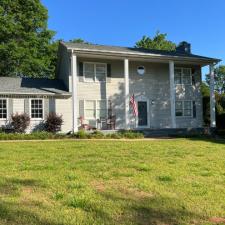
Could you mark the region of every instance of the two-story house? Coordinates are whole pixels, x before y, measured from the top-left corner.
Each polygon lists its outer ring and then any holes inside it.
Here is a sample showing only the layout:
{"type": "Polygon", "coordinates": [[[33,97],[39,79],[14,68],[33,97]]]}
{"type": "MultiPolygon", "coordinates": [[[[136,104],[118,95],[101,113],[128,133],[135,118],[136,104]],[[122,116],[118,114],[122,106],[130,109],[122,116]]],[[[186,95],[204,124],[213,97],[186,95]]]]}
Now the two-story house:
{"type": "Polygon", "coordinates": [[[36,130],[50,112],[62,114],[64,122],[62,132],[77,131],[80,127],[104,129],[152,129],[175,128],[203,128],[202,98],[200,88],[202,78],[201,67],[209,65],[211,81],[210,90],[211,127],[216,127],[215,114],[214,73],[214,66],[221,60],[192,54],[190,44],[182,42],[175,51],[148,50],[144,49],[109,46],[72,43],[60,43],[58,54],[58,62],[56,80],[0,77],[0,126],[9,123],[11,113],[24,112],[29,114],[32,122],[29,130],[36,130]],[[130,103],[132,95],[136,103],[138,114],[134,116],[130,103]]]}

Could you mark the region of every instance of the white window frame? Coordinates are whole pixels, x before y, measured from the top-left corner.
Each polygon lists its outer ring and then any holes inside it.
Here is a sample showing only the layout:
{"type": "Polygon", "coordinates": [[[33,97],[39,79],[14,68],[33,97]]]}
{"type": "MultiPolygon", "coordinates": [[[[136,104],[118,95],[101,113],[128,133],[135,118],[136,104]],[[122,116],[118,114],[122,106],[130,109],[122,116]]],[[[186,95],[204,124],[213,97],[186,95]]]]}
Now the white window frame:
{"type": "Polygon", "coordinates": [[[108,104],[108,99],[86,99],[82,100],[84,101],[84,119],[87,120],[96,120],[101,118],[97,118],[97,102],[100,101],[106,101],[106,112],[108,115],[108,106],[109,102],[108,104]],[[95,116],[94,118],[88,117],[87,118],[85,114],[86,108],[86,101],[93,101],[95,106],[95,116]]]}
{"type": "Polygon", "coordinates": [[[83,72],[84,82],[92,83],[99,82],[106,82],[107,78],[107,63],[95,62],[83,62],[83,72]],[[105,80],[101,81],[97,80],[96,77],[96,66],[97,64],[104,65],[105,67],[105,80]],[[93,64],[94,66],[94,80],[92,81],[87,80],[85,74],[85,65],[87,64],[93,64]]]}
{"type": "Polygon", "coordinates": [[[182,116],[178,116],[176,115],[176,111],[175,109],[175,114],[176,118],[193,118],[193,101],[191,100],[176,100],[176,102],[182,102],[182,116]],[[189,116],[185,116],[184,113],[185,109],[184,108],[184,103],[186,102],[190,102],[191,104],[191,110],[190,108],[191,112],[191,115],[189,116]]]}
{"type": "Polygon", "coordinates": [[[182,70],[181,71],[181,83],[180,84],[176,84],[175,81],[174,79],[174,81],[175,85],[179,85],[177,86],[181,85],[192,85],[192,68],[182,67],[175,67],[175,70],[178,69],[182,70]],[[190,72],[190,80],[191,82],[187,84],[186,84],[183,82],[185,75],[184,77],[184,72],[182,72],[186,69],[188,69],[190,72]]]}
{"type": "Polygon", "coordinates": [[[33,99],[29,99],[29,111],[30,119],[33,120],[40,120],[40,121],[44,119],[44,109],[45,111],[44,106],[44,99],[42,98],[31,98],[33,99]],[[42,100],[42,118],[32,118],[32,112],[31,114],[32,111],[32,107],[31,109],[32,103],[31,105],[32,100],[42,100]]]}
{"type": "Polygon", "coordinates": [[[6,100],[6,118],[0,118],[0,121],[4,121],[8,120],[9,116],[9,109],[8,111],[9,107],[9,103],[8,98],[0,98],[0,100],[6,100]]]}

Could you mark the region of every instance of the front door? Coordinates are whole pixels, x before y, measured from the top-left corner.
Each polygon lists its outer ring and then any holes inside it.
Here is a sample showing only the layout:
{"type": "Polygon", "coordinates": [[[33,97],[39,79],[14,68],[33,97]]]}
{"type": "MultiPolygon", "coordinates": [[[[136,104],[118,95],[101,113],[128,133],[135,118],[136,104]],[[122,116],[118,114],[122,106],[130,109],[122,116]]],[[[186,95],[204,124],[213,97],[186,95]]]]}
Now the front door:
{"type": "Polygon", "coordinates": [[[138,127],[147,127],[148,125],[148,106],[147,101],[138,101],[138,127]]]}

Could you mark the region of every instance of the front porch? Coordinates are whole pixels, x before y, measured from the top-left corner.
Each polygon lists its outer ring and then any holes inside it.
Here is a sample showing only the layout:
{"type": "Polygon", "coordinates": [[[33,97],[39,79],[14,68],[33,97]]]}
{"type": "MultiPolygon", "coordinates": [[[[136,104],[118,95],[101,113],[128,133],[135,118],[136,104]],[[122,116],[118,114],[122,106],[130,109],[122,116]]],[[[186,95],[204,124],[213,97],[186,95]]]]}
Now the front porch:
{"type": "MultiPolygon", "coordinates": [[[[124,130],[165,129],[185,128],[190,127],[195,128],[203,126],[202,119],[202,107],[200,90],[201,76],[201,71],[196,73],[201,66],[196,63],[187,61],[159,60],[130,58],[126,58],[106,56],[104,59],[98,55],[80,55],[72,51],[71,58],[71,66],[73,101],[73,132],[82,128],[88,130],[124,130]],[[130,104],[130,99],[133,94],[139,111],[138,116],[134,118],[130,104]],[[184,68],[191,73],[188,76],[179,78],[179,73],[176,68],[184,68]],[[144,67],[145,73],[141,75],[137,71],[140,67],[144,67]],[[189,84],[177,83],[179,79],[192,82],[189,84]],[[197,80],[192,81],[194,76],[197,80]],[[94,75],[92,78],[92,68],[94,75]]],[[[211,127],[215,127],[215,107],[214,84],[214,70],[213,65],[210,65],[211,83],[211,127]]]]}

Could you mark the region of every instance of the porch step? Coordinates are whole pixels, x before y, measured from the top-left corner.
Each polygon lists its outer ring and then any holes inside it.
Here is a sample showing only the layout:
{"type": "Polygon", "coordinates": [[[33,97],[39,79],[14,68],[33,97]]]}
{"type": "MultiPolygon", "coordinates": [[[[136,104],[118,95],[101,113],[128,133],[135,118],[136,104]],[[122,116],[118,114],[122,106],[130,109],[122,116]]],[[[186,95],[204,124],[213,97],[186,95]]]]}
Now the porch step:
{"type": "Polygon", "coordinates": [[[184,136],[190,136],[199,135],[204,133],[204,128],[177,128],[173,129],[169,128],[167,129],[151,129],[139,130],[140,133],[141,131],[144,135],[144,136],[149,138],[152,137],[167,137],[184,136]]]}

